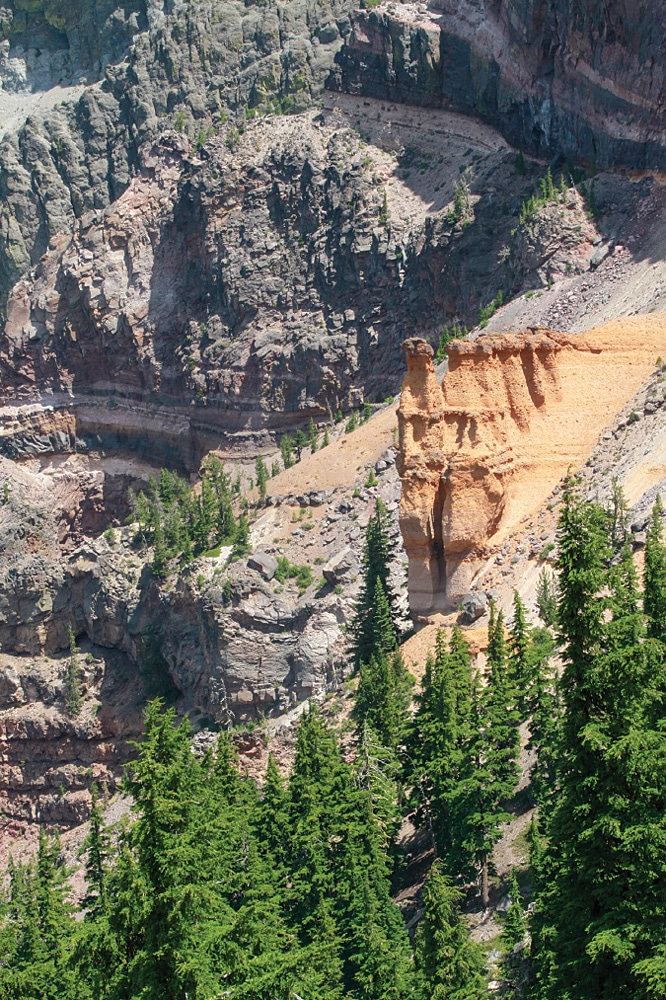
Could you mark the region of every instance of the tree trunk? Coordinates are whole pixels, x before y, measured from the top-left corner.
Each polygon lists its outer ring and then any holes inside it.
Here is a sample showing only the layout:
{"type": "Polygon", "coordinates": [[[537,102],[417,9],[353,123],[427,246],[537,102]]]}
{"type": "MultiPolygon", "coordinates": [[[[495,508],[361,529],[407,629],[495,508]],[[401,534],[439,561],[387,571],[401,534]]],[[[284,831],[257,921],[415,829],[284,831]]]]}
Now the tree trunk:
{"type": "Polygon", "coordinates": [[[488,855],[486,854],[483,858],[481,874],[481,889],[482,903],[484,910],[488,908],[489,904],[489,894],[488,871],[488,855]]]}

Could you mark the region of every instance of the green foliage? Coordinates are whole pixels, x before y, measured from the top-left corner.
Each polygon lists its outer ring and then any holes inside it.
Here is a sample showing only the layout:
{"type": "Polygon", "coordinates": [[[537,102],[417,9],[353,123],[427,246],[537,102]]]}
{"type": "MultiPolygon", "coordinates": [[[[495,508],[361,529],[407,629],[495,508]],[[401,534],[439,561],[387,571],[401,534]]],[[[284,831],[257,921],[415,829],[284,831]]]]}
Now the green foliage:
{"type": "Polygon", "coordinates": [[[650,525],[647,534],[645,552],[644,585],[644,609],[647,621],[647,632],[650,637],[666,644],[666,551],[664,547],[662,522],[663,506],[659,494],[653,507],[650,525]]]}
{"type": "Polygon", "coordinates": [[[423,893],[425,914],[417,929],[415,940],[415,954],[417,971],[421,980],[422,996],[432,1000],[479,1000],[486,995],[485,985],[482,973],[484,961],[481,949],[470,938],[461,918],[460,909],[462,893],[452,885],[441,861],[436,861],[431,868],[423,893]]]}
{"type": "Polygon", "coordinates": [[[524,201],[521,207],[519,219],[521,225],[525,224],[535,217],[539,210],[552,202],[557,202],[562,194],[563,179],[558,190],[553,183],[551,171],[549,166],[545,176],[540,179],[539,184],[539,195],[533,195],[524,201]]]}
{"type": "Polygon", "coordinates": [[[310,418],[308,433],[308,442],[312,455],[318,450],[318,438],[317,429],[315,424],[313,418],[310,418]]]}
{"type": "Polygon", "coordinates": [[[79,716],[81,709],[81,684],[82,680],[75,635],[70,622],[68,626],[68,631],[70,655],[66,674],[64,695],[67,714],[73,717],[79,716]]]}
{"type": "Polygon", "coordinates": [[[363,579],[356,605],[351,627],[352,641],[352,654],[357,668],[363,663],[369,664],[371,658],[380,653],[389,652],[396,647],[398,634],[396,609],[397,600],[389,584],[389,566],[394,553],[394,547],[390,537],[388,512],[381,499],[377,499],[374,512],[367,525],[362,558],[363,579]]]}
{"type": "Polygon", "coordinates": [[[321,445],[322,448],[328,446],[330,442],[328,427],[325,427],[324,433],[321,445]]]}
{"type": "Polygon", "coordinates": [[[448,213],[448,219],[449,223],[454,224],[458,222],[463,222],[471,217],[471,196],[469,186],[466,179],[464,177],[455,183],[454,202],[453,206],[448,213]]]}
{"type": "Polygon", "coordinates": [[[287,469],[291,467],[294,463],[293,450],[294,452],[294,440],[291,435],[287,433],[281,438],[280,447],[284,468],[287,469]]]}
{"type": "Polygon", "coordinates": [[[351,433],[356,430],[357,426],[356,414],[352,412],[352,413],[344,428],[345,434],[351,433]]]}
{"type": "Polygon", "coordinates": [[[536,602],[540,617],[546,626],[550,627],[554,627],[557,621],[558,607],[558,595],[557,584],[551,571],[545,567],[541,571],[538,579],[536,595],[536,602]]]}
{"type": "Polygon", "coordinates": [[[311,585],[313,577],[311,567],[306,564],[298,565],[290,563],[288,558],[283,556],[278,558],[278,566],[274,577],[281,583],[285,583],[289,579],[295,579],[299,594],[303,594],[307,588],[311,585]]]}
{"type": "Polygon", "coordinates": [[[483,329],[487,326],[490,319],[495,313],[504,303],[503,292],[500,290],[492,301],[486,306],[479,309],[479,324],[483,329]]]}
{"type": "Polygon", "coordinates": [[[304,433],[300,428],[295,432],[294,443],[294,447],[297,457],[297,461],[300,461],[302,457],[302,451],[308,442],[304,433]]]}
{"type": "Polygon", "coordinates": [[[469,334],[466,326],[455,323],[450,327],[445,325],[440,336],[440,340],[435,354],[434,363],[439,365],[447,356],[447,347],[451,340],[456,339],[463,339],[469,334]]]}
{"type": "Polygon", "coordinates": [[[137,542],[153,547],[152,571],[158,577],[166,576],[171,561],[179,556],[185,564],[194,557],[221,545],[234,544],[238,530],[233,513],[231,480],[217,456],[211,456],[206,462],[203,470],[200,492],[194,491],[177,473],[162,469],[159,480],[150,477],[148,492],[130,493],[133,515],[138,524],[137,542]]]}
{"type": "Polygon", "coordinates": [[[265,499],[267,492],[267,481],[269,477],[267,468],[262,456],[258,455],[255,461],[255,469],[257,486],[260,498],[265,499]]]}
{"type": "MultiPolygon", "coordinates": [[[[653,619],[641,609],[635,571],[628,547],[613,559],[608,532],[609,511],[578,497],[574,482],[567,483],[559,530],[560,601],[559,606],[560,653],[564,665],[561,686],[563,709],[556,793],[546,818],[545,837],[538,841],[534,860],[538,892],[533,931],[536,983],[535,996],[543,1000],[625,997],[631,1000],[659,995],[666,971],[663,943],[666,929],[662,895],[656,886],[666,866],[666,749],[663,739],[665,680],[663,643],[648,633],[653,619]]],[[[653,531],[650,571],[646,570],[645,602],[650,609],[647,578],[659,577],[660,540],[653,531]]]]}
{"type": "Polygon", "coordinates": [[[232,554],[232,558],[241,558],[246,555],[251,551],[249,536],[249,524],[245,514],[241,513],[239,517],[234,536],[232,554]]]}
{"type": "MultiPolygon", "coordinates": [[[[355,713],[361,727],[367,723],[387,747],[396,747],[405,733],[407,718],[407,710],[410,703],[413,678],[405,667],[402,657],[398,651],[394,651],[389,647],[379,651],[369,659],[369,663],[362,662],[359,669],[359,681],[355,704],[355,713]]],[[[392,632],[387,632],[387,642],[392,641],[392,632]]],[[[385,610],[389,607],[382,592],[385,610]]],[[[381,584],[378,579],[376,588],[381,589],[381,584]]]]}
{"type": "Polygon", "coordinates": [[[379,221],[382,226],[388,226],[390,215],[388,207],[387,194],[386,188],[383,188],[382,195],[382,202],[379,214],[379,221]]]}

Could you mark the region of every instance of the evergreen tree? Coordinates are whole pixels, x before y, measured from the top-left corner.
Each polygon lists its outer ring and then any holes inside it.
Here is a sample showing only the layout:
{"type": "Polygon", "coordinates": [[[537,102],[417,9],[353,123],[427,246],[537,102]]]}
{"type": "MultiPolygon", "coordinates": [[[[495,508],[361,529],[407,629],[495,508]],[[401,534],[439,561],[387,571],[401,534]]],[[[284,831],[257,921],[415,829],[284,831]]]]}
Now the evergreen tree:
{"type": "Polygon", "coordinates": [[[353,656],[357,668],[363,662],[367,663],[382,650],[387,652],[397,646],[397,600],[389,584],[389,570],[394,551],[394,547],[390,537],[388,511],[379,498],[376,502],[375,510],[368,523],[365,536],[362,561],[363,569],[363,579],[351,627],[353,656]],[[389,640],[389,630],[393,636],[389,640]],[[381,588],[376,587],[379,580],[381,588]]]}
{"type": "Polygon", "coordinates": [[[318,438],[316,426],[312,417],[310,419],[308,433],[308,441],[312,455],[318,450],[318,438]]]}
{"type": "Polygon", "coordinates": [[[666,869],[666,784],[655,776],[666,773],[666,751],[663,738],[663,700],[665,686],[662,643],[645,637],[644,617],[640,611],[633,563],[626,549],[615,566],[609,556],[607,513],[596,504],[582,502],[568,483],[560,523],[560,627],[564,670],[561,686],[564,703],[561,756],[558,765],[558,788],[538,869],[538,895],[533,929],[538,1000],[604,1000],[611,997],[641,998],[659,995],[666,980],[665,919],[662,896],[655,886],[666,869]]]}
{"type": "Polygon", "coordinates": [[[645,552],[644,581],[644,609],[647,620],[648,636],[666,643],[666,548],[664,544],[662,523],[663,507],[660,496],[657,496],[652,512],[650,526],[647,533],[645,552]]]}
{"type": "Polygon", "coordinates": [[[489,875],[492,868],[492,850],[501,833],[501,825],[509,818],[504,803],[513,794],[519,775],[517,759],[520,745],[519,714],[516,705],[516,692],[511,683],[508,666],[502,611],[495,619],[494,606],[491,602],[489,629],[488,663],[490,671],[485,688],[474,696],[478,727],[469,743],[466,760],[468,789],[470,794],[467,822],[466,848],[479,870],[482,901],[485,908],[489,902],[489,875]]]}
{"type": "MultiPolygon", "coordinates": [[[[356,695],[355,712],[360,728],[367,721],[388,747],[395,747],[404,733],[413,680],[406,668],[399,652],[390,653],[394,639],[390,627],[384,632],[385,640],[381,640],[381,632],[378,632],[378,650],[376,656],[371,656],[369,663],[362,663],[359,669],[359,682],[356,695]]],[[[379,579],[376,585],[378,597],[384,597],[379,579]]]]}
{"type": "Polygon", "coordinates": [[[485,985],[482,974],[483,966],[483,956],[481,950],[470,938],[468,932],[461,919],[460,910],[461,892],[451,884],[440,861],[436,861],[431,868],[424,891],[425,914],[418,926],[415,939],[416,967],[421,980],[421,996],[426,1000],[480,1000],[485,994],[485,985]]]}
{"type": "Polygon", "coordinates": [[[303,431],[299,428],[295,433],[294,442],[294,447],[297,457],[297,461],[300,461],[302,457],[302,450],[307,445],[308,441],[303,431]]]}
{"type": "Polygon", "coordinates": [[[522,722],[526,717],[526,700],[529,681],[529,666],[528,662],[530,645],[528,625],[524,605],[517,591],[514,590],[513,613],[513,621],[509,631],[509,679],[517,693],[517,702],[522,722]]]}
{"type": "Polygon", "coordinates": [[[280,447],[284,468],[287,469],[291,467],[294,463],[293,453],[294,447],[294,440],[288,432],[281,438],[280,447]]]}
{"type": "Polygon", "coordinates": [[[81,669],[79,663],[75,635],[70,622],[68,626],[68,631],[70,655],[67,670],[65,681],[65,704],[68,715],[74,717],[78,716],[81,710],[81,669]]]}
{"type": "Polygon", "coordinates": [[[527,931],[527,923],[523,906],[523,900],[515,871],[511,869],[509,884],[509,891],[510,905],[507,911],[502,930],[502,939],[510,954],[516,945],[520,944],[524,941],[527,931]]]}
{"type": "Polygon", "coordinates": [[[103,827],[103,812],[100,802],[98,786],[93,783],[91,791],[92,798],[90,820],[90,829],[84,845],[87,850],[86,873],[87,891],[82,903],[87,913],[88,918],[94,920],[100,916],[108,913],[108,902],[107,881],[108,877],[107,866],[110,847],[108,837],[103,827]]]}
{"type": "Polygon", "coordinates": [[[469,650],[457,625],[452,631],[448,650],[442,632],[438,631],[434,655],[428,658],[410,746],[411,754],[419,773],[419,787],[427,800],[420,805],[427,810],[438,853],[446,862],[448,869],[457,877],[469,877],[475,873],[468,850],[469,774],[472,769],[471,750],[476,732],[472,706],[475,689],[469,650]]]}
{"type": "Polygon", "coordinates": [[[543,567],[540,573],[537,586],[536,601],[539,614],[542,620],[547,627],[554,627],[557,622],[557,617],[558,597],[556,584],[550,570],[545,567],[543,567]]]}
{"type": "Polygon", "coordinates": [[[528,672],[529,678],[526,703],[530,732],[527,749],[536,753],[536,762],[531,773],[531,790],[535,800],[543,808],[556,790],[557,762],[559,753],[560,707],[554,668],[550,665],[554,651],[553,637],[547,628],[534,628],[531,634],[528,655],[528,672]]]}
{"type": "Polygon", "coordinates": [[[245,514],[241,513],[237,524],[232,554],[233,558],[239,558],[247,555],[250,550],[249,524],[245,514]]]}
{"type": "Polygon", "coordinates": [[[328,446],[330,442],[328,427],[325,427],[321,446],[322,448],[328,446]]]}
{"type": "Polygon", "coordinates": [[[255,461],[256,481],[259,494],[262,501],[266,498],[267,490],[268,470],[262,456],[258,455],[255,461]]]}

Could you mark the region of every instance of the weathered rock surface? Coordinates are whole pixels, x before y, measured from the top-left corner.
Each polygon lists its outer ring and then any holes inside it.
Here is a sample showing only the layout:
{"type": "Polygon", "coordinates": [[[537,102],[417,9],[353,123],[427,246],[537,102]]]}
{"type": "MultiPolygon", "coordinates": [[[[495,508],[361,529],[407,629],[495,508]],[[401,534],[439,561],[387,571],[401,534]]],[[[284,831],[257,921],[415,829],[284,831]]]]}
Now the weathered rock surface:
{"type": "MultiPolygon", "coordinates": [[[[466,137],[455,136],[458,119],[449,115],[442,135],[424,127],[419,152],[390,153],[363,140],[349,124],[357,107],[349,106],[344,116],[335,110],[256,121],[239,137],[229,127],[199,151],[174,131],[146,153],[142,170],[114,205],[79,227],[75,237],[55,237],[36,270],[13,287],[0,352],[0,398],[6,402],[39,401],[45,409],[6,410],[0,450],[10,456],[88,448],[133,449],[154,462],[195,470],[206,451],[266,445],[286,429],[394,391],[403,367],[398,344],[406,327],[435,343],[443,323],[456,315],[473,325],[496,289],[537,288],[585,270],[601,238],[576,188],[567,189],[525,222],[516,221],[521,202],[514,195],[534,192],[534,177],[519,174],[513,156],[494,132],[476,125],[466,137]],[[461,167],[470,185],[470,218],[456,222],[449,212],[461,167]],[[420,171],[415,185],[408,176],[415,157],[420,171]]],[[[613,227],[624,227],[656,184],[599,179],[598,205],[613,210],[613,227]]],[[[374,140],[375,115],[387,115],[378,102],[364,101],[369,107],[362,129],[374,140]]],[[[407,125],[392,123],[393,140],[410,141],[407,125]]]]}
{"type": "Polygon", "coordinates": [[[75,221],[110,204],[124,191],[141,163],[141,149],[174,123],[196,137],[229,114],[274,101],[281,107],[304,108],[322,89],[347,24],[348,1],[322,5],[312,0],[295,0],[248,6],[236,0],[197,2],[145,0],[120,4],[98,0],[63,5],[46,1],[28,5],[10,2],[2,30],[7,37],[0,65],[1,78],[8,90],[28,85],[44,87],[82,76],[92,82],[78,101],[33,114],[19,133],[6,135],[0,146],[0,303],[15,280],[44,253],[51,236],[72,231],[75,221]]]}
{"type": "Polygon", "coordinates": [[[402,481],[400,524],[409,561],[409,598],[413,613],[428,613],[456,605],[511,527],[539,507],[569,467],[576,468],[586,458],[600,432],[654,368],[654,361],[666,345],[666,323],[661,315],[617,321],[575,338],[544,329],[509,335],[482,335],[472,341],[453,341],[449,346],[449,369],[440,387],[432,363],[432,349],[425,342],[411,338],[403,343],[408,363],[398,415],[400,434],[398,468],[402,481]]]}
{"type": "Polygon", "coordinates": [[[663,169],[666,162],[666,125],[663,112],[666,90],[662,53],[666,37],[666,15],[660,0],[639,4],[535,0],[436,0],[427,7],[419,3],[383,4],[373,10],[355,11],[330,84],[382,98],[445,107],[480,115],[497,126],[512,144],[544,157],[568,157],[605,166],[663,169]]]}
{"type": "Polygon", "coordinates": [[[349,546],[347,546],[331,558],[328,563],[324,566],[322,572],[325,579],[333,586],[349,583],[360,571],[360,566],[358,560],[349,546]]]}

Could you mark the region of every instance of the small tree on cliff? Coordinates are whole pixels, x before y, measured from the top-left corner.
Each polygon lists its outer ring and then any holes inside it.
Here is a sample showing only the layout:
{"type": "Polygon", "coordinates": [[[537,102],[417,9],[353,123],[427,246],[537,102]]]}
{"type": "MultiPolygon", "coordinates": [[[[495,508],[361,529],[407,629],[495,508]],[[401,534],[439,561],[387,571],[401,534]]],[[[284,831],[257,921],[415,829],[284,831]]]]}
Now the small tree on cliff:
{"type": "Polygon", "coordinates": [[[70,716],[75,717],[80,713],[81,707],[81,671],[78,660],[78,651],[76,645],[76,640],[74,632],[70,623],[68,630],[70,655],[65,682],[65,703],[67,712],[70,716]]]}

